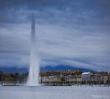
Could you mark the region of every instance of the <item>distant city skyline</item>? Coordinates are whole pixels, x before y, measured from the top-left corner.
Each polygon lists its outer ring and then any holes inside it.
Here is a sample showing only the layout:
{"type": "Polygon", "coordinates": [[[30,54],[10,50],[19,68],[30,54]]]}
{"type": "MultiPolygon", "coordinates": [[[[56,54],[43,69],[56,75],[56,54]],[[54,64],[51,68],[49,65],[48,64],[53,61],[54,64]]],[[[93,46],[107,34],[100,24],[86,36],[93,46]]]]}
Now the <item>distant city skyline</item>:
{"type": "Polygon", "coordinates": [[[31,16],[32,12],[35,13],[36,21],[36,26],[37,44],[39,52],[41,58],[41,62],[40,64],[41,66],[52,65],[54,66],[60,64],[69,65],[77,67],[93,69],[93,70],[110,71],[110,48],[109,44],[110,40],[109,38],[110,36],[110,1],[108,0],[29,0],[1,0],[0,3],[0,67],[5,66],[15,66],[19,68],[23,67],[24,66],[29,66],[30,44],[30,36],[31,28],[30,24],[31,16]]]}

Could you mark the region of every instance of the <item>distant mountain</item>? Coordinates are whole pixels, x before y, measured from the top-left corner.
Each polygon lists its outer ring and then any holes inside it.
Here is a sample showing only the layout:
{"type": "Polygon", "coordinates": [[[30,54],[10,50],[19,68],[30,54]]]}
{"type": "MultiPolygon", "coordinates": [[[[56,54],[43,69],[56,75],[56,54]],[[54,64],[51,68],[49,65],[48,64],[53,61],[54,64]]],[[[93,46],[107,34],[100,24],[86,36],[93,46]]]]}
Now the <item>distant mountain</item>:
{"type": "Polygon", "coordinates": [[[13,73],[19,72],[20,73],[28,72],[28,68],[22,67],[24,68],[18,68],[14,66],[10,67],[0,67],[0,72],[13,73]]]}
{"type": "MultiPolygon", "coordinates": [[[[79,70],[83,72],[94,72],[94,70],[86,68],[78,67],[66,65],[59,65],[51,66],[53,65],[48,65],[43,67],[42,68],[41,66],[40,71],[57,71],[70,70],[79,70]]],[[[29,69],[25,67],[21,68],[18,68],[14,66],[10,67],[5,67],[7,66],[3,67],[0,67],[0,72],[4,72],[13,73],[20,72],[21,73],[30,71],[29,70],[29,69]]]]}
{"type": "Polygon", "coordinates": [[[66,65],[58,65],[54,66],[48,65],[49,66],[41,67],[41,71],[55,71],[53,70],[57,71],[70,70],[78,70],[82,72],[93,72],[95,71],[91,69],[78,67],[66,65]]]}

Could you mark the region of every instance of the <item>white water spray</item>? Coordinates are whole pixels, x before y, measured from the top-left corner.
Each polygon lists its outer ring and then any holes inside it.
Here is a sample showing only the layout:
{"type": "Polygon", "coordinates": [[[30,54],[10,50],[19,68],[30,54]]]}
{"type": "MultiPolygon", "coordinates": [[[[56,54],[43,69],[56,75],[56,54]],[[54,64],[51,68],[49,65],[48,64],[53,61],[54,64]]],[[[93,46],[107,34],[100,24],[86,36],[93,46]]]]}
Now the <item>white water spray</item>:
{"type": "Polygon", "coordinates": [[[38,86],[39,84],[39,63],[38,50],[36,47],[36,39],[35,26],[35,19],[34,15],[32,15],[32,19],[31,30],[31,47],[30,58],[30,62],[29,75],[27,83],[28,86],[38,86]]]}

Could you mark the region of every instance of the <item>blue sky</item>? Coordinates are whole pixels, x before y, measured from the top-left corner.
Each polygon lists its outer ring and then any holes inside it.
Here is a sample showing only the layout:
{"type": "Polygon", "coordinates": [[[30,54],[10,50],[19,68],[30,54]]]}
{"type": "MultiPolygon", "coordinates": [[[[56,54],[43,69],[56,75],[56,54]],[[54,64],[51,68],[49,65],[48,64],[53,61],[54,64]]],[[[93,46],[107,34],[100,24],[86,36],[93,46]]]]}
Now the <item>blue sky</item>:
{"type": "Polygon", "coordinates": [[[108,0],[0,0],[0,66],[15,66],[20,67],[25,66],[29,66],[30,39],[30,24],[31,26],[30,17],[32,12],[35,13],[36,19],[36,31],[38,42],[36,45],[39,51],[40,64],[41,66],[50,65],[64,64],[69,65],[80,67],[88,68],[96,70],[110,71],[110,49],[109,45],[110,39],[109,40],[110,34],[110,1],[108,0]]]}

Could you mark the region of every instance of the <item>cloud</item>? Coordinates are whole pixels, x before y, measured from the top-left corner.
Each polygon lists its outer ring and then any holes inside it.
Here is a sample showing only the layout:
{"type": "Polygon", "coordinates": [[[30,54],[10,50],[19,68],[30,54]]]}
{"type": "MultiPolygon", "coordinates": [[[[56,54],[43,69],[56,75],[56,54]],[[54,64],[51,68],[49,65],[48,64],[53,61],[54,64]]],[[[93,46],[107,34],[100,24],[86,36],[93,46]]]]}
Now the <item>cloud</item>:
{"type": "Polygon", "coordinates": [[[110,42],[109,38],[110,34],[109,35],[110,29],[110,16],[109,11],[108,9],[110,4],[108,0],[104,2],[103,0],[97,1],[96,0],[90,1],[86,0],[78,2],[77,0],[69,0],[72,2],[68,2],[64,0],[61,0],[61,2],[52,0],[31,0],[31,4],[26,0],[22,0],[17,1],[11,0],[10,4],[9,1],[4,0],[4,1],[0,3],[4,5],[5,6],[1,6],[2,10],[0,10],[0,66],[5,66],[8,64],[10,67],[11,65],[18,66],[25,66],[29,65],[30,43],[30,31],[31,33],[30,26],[31,24],[30,19],[31,13],[34,12],[36,17],[36,26],[37,42],[36,46],[39,50],[39,52],[41,60],[41,65],[54,64],[69,64],[73,66],[76,66],[90,68],[100,70],[106,70],[110,71],[110,66],[109,68],[110,63],[109,61],[110,57],[108,53],[110,53],[109,48],[110,48],[108,42],[110,42]],[[9,4],[7,8],[5,4],[9,4]],[[108,3],[105,2],[107,1],[108,3]]]}

